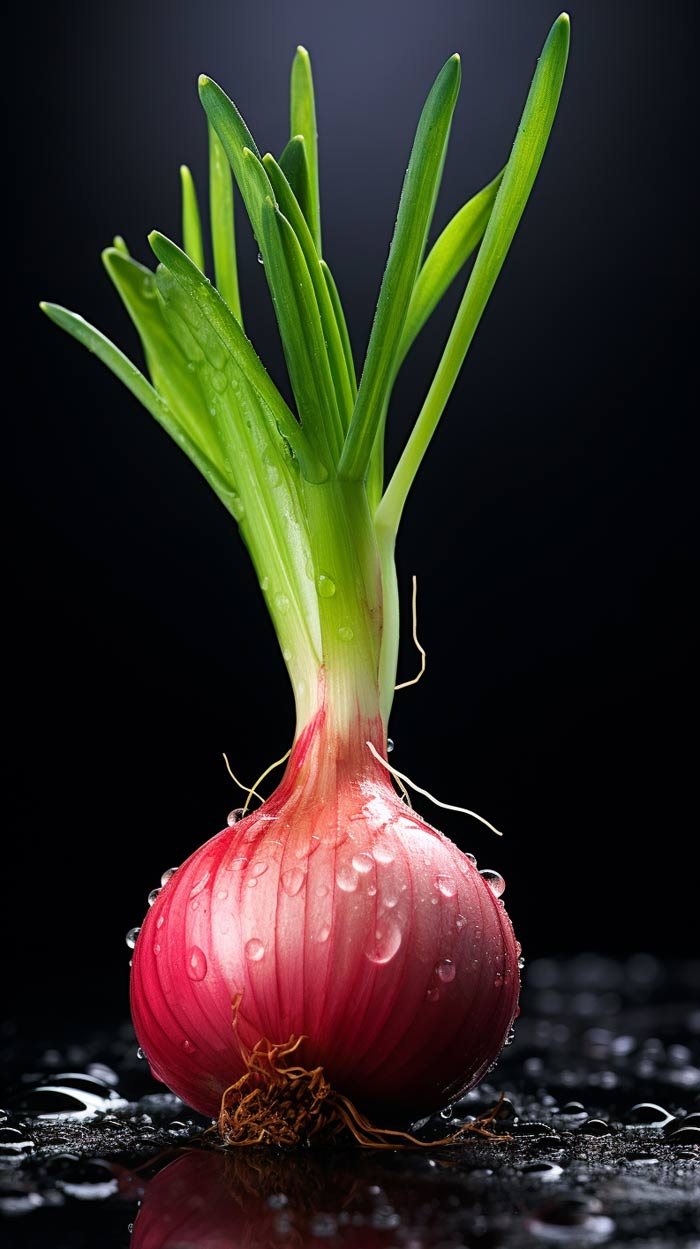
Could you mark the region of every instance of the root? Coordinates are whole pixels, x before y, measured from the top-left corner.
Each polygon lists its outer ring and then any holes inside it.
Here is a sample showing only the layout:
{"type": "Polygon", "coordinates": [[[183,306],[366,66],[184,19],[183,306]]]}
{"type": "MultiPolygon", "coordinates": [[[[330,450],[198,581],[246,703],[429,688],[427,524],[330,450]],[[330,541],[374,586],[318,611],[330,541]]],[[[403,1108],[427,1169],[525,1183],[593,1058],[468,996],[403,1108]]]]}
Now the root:
{"type": "Polygon", "coordinates": [[[256,797],[261,804],[266,800],[257,791],[257,786],[277,767],[284,763],[291,754],[291,747],[282,757],[268,766],[255,782],[253,787],[247,788],[234,774],[230,766],[229,761],[225,752],[223,754],[223,758],[228,772],[231,778],[238,787],[247,793],[246,801],[242,810],[244,817],[247,813],[251,797],[256,797]]]}
{"type": "Polygon", "coordinates": [[[412,578],[412,634],[414,643],[421,656],[421,662],[419,672],[414,678],[395,685],[394,690],[396,691],[410,687],[418,683],[424,674],[426,669],[426,653],[418,639],[417,632],[417,578],[414,574],[412,578]]]}
{"type": "MultiPolygon", "coordinates": [[[[287,1043],[275,1045],[264,1039],[259,1041],[251,1051],[242,1050],[248,1071],[223,1093],[218,1120],[219,1135],[224,1146],[250,1146],[269,1145],[288,1148],[306,1144],[327,1144],[352,1138],[362,1147],[376,1149],[429,1149],[458,1143],[470,1135],[492,1140],[505,1138],[489,1130],[489,1125],[497,1117],[499,1106],[440,1140],[422,1141],[406,1132],[375,1127],[344,1095],[333,1089],[320,1066],[310,1070],[293,1063],[292,1059],[305,1038],[292,1036],[287,1043]]],[[[240,1002],[240,997],[234,1004],[234,1024],[240,1002]]]]}
{"type": "Polygon", "coordinates": [[[485,825],[499,836],[504,835],[488,821],[477,813],[461,806],[446,803],[436,798],[405,775],[397,770],[382,757],[371,742],[367,740],[366,744],[370,751],[379,763],[396,779],[407,783],[412,789],[426,797],[437,806],[442,808],[471,816],[485,825]]]}

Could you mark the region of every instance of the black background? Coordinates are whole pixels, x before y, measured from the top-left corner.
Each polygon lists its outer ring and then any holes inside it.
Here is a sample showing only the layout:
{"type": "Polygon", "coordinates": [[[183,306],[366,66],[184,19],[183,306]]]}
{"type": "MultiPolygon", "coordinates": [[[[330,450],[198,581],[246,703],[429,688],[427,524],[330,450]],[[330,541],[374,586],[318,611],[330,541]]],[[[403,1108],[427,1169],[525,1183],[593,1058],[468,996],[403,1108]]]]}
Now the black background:
{"type": "MultiPolygon", "coordinates": [[[[433,77],[448,54],[462,52],[463,83],[435,226],[436,230],[506,159],[538,52],[556,12],[550,0],[395,0],[146,3],[36,5],[15,39],[17,200],[5,242],[5,261],[16,261],[17,395],[4,418],[16,441],[18,498],[5,535],[19,583],[11,595],[16,632],[4,651],[14,698],[6,718],[13,747],[6,791],[18,816],[5,841],[6,958],[12,1006],[27,1021],[115,1017],[127,1011],[126,928],[139,922],[158,875],[218,829],[240,798],[223,769],[222,750],[249,781],[289,745],[294,719],[284,668],[245,552],[224,511],[188,463],[115,380],[36,311],[41,297],[78,309],[138,359],[138,344],[100,265],[99,250],[119,231],[142,261],[152,226],[179,239],[178,164],[187,160],[204,188],[207,144],[195,77],[207,71],[235,97],[263,150],[279,151],[286,140],[288,64],[298,41],[311,49],[317,90],[325,248],[343,296],[358,358],[364,350],[415,123],[433,77]]],[[[516,241],[410,503],[400,536],[399,565],[407,620],[412,572],[419,576],[420,635],[429,655],[424,683],[397,696],[392,724],[396,765],[441,797],[480,810],[508,833],[503,841],[461,816],[418,808],[508,881],[506,901],[526,954],[581,950],[686,952],[694,923],[689,845],[695,820],[688,735],[690,453],[686,441],[691,390],[690,165],[694,156],[690,87],[694,72],[693,5],[623,0],[583,0],[573,5],[570,68],[551,144],[516,241]]],[[[421,337],[401,378],[391,416],[391,455],[401,447],[441,350],[459,292],[454,291],[421,337]]],[[[239,251],[248,331],[278,381],[286,386],[263,272],[249,231],[240,226],[239,251]]],[[[417,660],[406,642],[400,670],[407,677],[417,660]]]]}

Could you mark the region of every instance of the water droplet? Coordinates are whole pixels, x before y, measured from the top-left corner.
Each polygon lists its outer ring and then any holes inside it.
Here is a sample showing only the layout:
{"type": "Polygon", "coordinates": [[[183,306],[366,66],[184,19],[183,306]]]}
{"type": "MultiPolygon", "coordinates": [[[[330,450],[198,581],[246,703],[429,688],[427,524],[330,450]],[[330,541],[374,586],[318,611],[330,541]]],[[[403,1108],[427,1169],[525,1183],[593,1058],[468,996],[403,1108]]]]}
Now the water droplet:
{"type": "Polygon", "coordinates": [[[127,947],[134,950],[140,930],[140,927],[132,927],[127,933],[125,938],[127,947]]]}
{"type": "Polygon", "coordinates": [[[281,880],[282,886],[284,891],[288,896],[293,897],[297,895],[305,884],[305,872],[299,867],[294,867],[282,873],[281,880]]]}
{"type": "Polygon", "coordinates": [[[377,888],[374,883],[370,883],[367,888],[367,895],[371,897],[376,896],[377,892],[377,888]]]}
{"type": "Polygon", "coordinates": [[[265,860],[256,860],[251,865],[249,871],[250,877],[257,878],[263,875],[268,869],[268,862],[265,860]]]}
{"type": "Polygon", "coordinates": [[[244,808],[237,808],[232,810],[231,810],[227,816],[227,825],[231,827],[235,825],[240,819],[244,817],[244,808]]]}
{"type": "Polygon", "coordinates": [[[512,1026],[504,1043],[504,1046],[507,1047],[511,1045],[515,1039],[515,1030],[512,1026]]]}
{"type": "Polygon", "coordinates": [[[392,753],[394,749],[394,741],[388,736],[386,745],[387,753],[388,754],[392,753]]]}
{"type": "Polygon", "coordinates": [[[341,640],[348,642],[352,641],[354,637],[354,631],[348,626],[341,626],[338,630],[338,635],[341,640]]]}
{"type": "Polygon", "coordinates": [[[316,895],[321,898],[327,896],[329,891],[328,886],[322,884],[316,887],[316,895]]]}
{"type": "Polygon", "coordinates": [[[165,921],[164,920],[164,916],[161,914],[158,918],[156,925],[157,929],[163,928],[162,927],[165,921]]]}
{"type": "Polygon", "coordinates": [[[161,892],[160,888],[156,888],[151,890],[148,896],[147,900],[149,907],[153,905],[161,892]]]}
{"type": "Polygon", "coordinates": [[[187,956],[187,973],[190,979],[196,982],[203,980],[207,973],[207,961],[204,953],[198,946],[192,946],[189,950],[187,956]]]}
{"type": "Polygon", "coordinates": [[[465,852],[464,856],[472,865],[476,866],[477,862],[476,856],[469,852],[465,852]]]}
{"type": "Polygon", "coordinates": [[[280,614],[285,614],[289,611],[290,605],[289,597],[282,593],[277,593],[274,598],[275,605],[280,614]]]}
{"type": "Polygon", "coordinates": [[[365,952],[367,958],[372,962],[379,965],[384,965],[393,959],[401,946],[402,936],[399,928],[396,924],[392,923],[381,927],[376,930],[373,943],[365,952]]]}
{"type": "Polygon", "coordinates": [[[427,989],[426,995],[426,999],[430,1004],[434,1004],[438,1001],[440,996],[439,990],[436,986],[432,986],[427,989]]]}
{"type": "Polygon", "coordinates": [[[192,910],[195,911],[199,909],[199,903],[196,899],[192,901],[190,905],[192,910]]]}
{"type": "Polygon", "coordinates": [[[262,253],[259,251],[257,255],[257,260],[260,265],[264,265],[264,259],[262,253]]]}
{"type": "Polygon", "coordinates": [[[461,931],[466,927],[468,922],[465,916],[458,914],[455,921],[455,926],[457,931],[461,931]]]}
{"type": "Polygon", "coordinates": [[[228,870],[233,871],[242,871],[248,864],[248,857],[235,857],[229,865],[228,870]]]}
{"type": "Polygon", "coordinates": [[[136,1056],[138,1060],[144,1060],[146,1056],[144,1050],[140,1047],[137,1048],[136,1056]]]}
{"type": "Polygon", "coordinates": [[[190,1054],[196,1052],[196,1046],[189,1038],[185,1038],[182,1042],[182,1046],[181,1047],[186,1053],[190,1054]]]}
{"type": "Polygon", "coordinates": [[[333,579],[326,574],[322,573],[317,577],[317,588],[320,596],[326,598],[330,598],[334,596],[336,592],[336,585],[333,579]]]}
{"type": "Polygon", "coordinates": [[[358,878],[357,874],[351,866],[346,864],[342,864],[337,868],[336,879],[339,888],[345,892],[354,892],[358,886],[358,878]]]}
{"type": "Polygon", "coordinates": [[[321,943],[325,943],[328,939],[331,930],[329,925],[324,925],[317,934],[316,938],[317,942],[321,943]]]}
{"type": "Polygon", "coordinates": [[[373,847],[371,852],[376,862],[383,865],[391,864],[394,860],[394,855],[392,850],[387,843],[378,842],[373,847]]]}
{"type": "Polygon", "coordinates": [[[235,491],[231,491],[229,497],[229,508],[232,514],[237,521],[241,521],[245,513],[245,506],[241,498],[235,491]]]}
{"type": "Polygon", "coordinates": [[[269,577],[265,576],[260,583],[260,587],[264,594],[269,588],[269,577]]]}
{"type": "Polygon", "coordinates": [[[217,899],[224,900],[228,897],[228,890],[224,889],[217,890],[217,899]]]}
{"type": "Polygon", "coordinates": [[[454,963],[451,959],[445,958],[437,962],[434,969],[436,976],[444,983],[449,983],[455,979],[456,973],[456,968],[454,963]]]}
{"type": "Polygon", "coordinates": [[[211,381],[216,391],[221,394],[227,389],[227,381],[225,373],[218,369],[213,369],[211,375],[211,381]]]}
{"type": "Polygon", "coordinates": [[[247,959],[255,962],[259,961],[264,957],[265,949],[263,942],[257,938],[253,938],[248,941],[245,946],[245,954],[247,959]]]}
{"type": "Polygon", "coordinates": [[[210,872],[208,869],[204,874],[193,886],[190,892],[190,898],[196,898],[205,888],[210,877],[210,872]]]}
{"type": "Polygon", "coordinates": [[[521,954],[518,958],[517,963],[519,970],[523,970],[525,966],[525,959],[521,954]]]}
{"type": "Polygon", "coordinates": [[[364,852],[359,852],[352,857],[352,867],[360,874],[366,874],[370,872],[374,869],[374,859],[371,854],[364,852]]]}
{"type": "Polygon", "coordinates": [[[457,890],[457,885],[453,878],[447,875],[438,875],[434,881],[435,888],[444,896],[448,898],[455,897],[457,890]]]}
{"type": "Polygon", "coordinates": [[[484,869],[479,872],[482,878],[492,891],[498,899],[505,890],[505,880],[498,872],[490,869],[484,869]]]}
{"type": "Polygon", "coordinates": [[[161,947],[160,943],[156,942],[153,946],[153,952],[155,956],[159,955],[161,951],[161,947]]]}
{"type": "Polygon", "coordinates": [[[398,903],[398,899],[394,896],[391,895],[384,898],[384,906],[388,909],[392,909],[396,907],[398,903]]]}

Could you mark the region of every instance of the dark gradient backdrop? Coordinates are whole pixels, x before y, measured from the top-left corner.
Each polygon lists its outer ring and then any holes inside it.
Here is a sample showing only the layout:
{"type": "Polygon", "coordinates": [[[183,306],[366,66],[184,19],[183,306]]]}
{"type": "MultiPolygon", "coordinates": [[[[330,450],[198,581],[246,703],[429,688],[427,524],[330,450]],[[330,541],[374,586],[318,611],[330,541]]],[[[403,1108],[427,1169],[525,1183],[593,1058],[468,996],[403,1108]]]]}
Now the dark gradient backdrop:
{"type": "MultiPolygon", "coordinates": [[[[126,928],[138,923],[160,872],[218,829],[239,798],[223,768],[222,750],[249,781],[288,746],[293,722],[284,669],[244,550],[223,510],[179,452],[104,370],[35,311],[41,296],[76,308],[137,355],[135,338],[101,268],[98,250],[120,231],[141,260],[149,257],[144,235],[154,226],[178,238],[178,164],[187,160],[202,181],[206,173],[205,128],[196,93],[197,73],[207,71],[235,97],[263,149],[278,152],[286,140],[288,64],[298,41],[312,53],[318,97],[325,248],[343,294],[358,357],[364,350],[414,126],[432,77],[454,49],[463,56],[463,84],[435,228],[504,163],[540,47],[556,11],[553,0],[356,0],[351,4],[146,0],[118,5],[39,3],[14,41],[13,61],[26,72],[13,124],[20,165],[4,260],[17,260],[18,393],[5,418],[18,440],[19,501],[5,536],[18,573],[16,640],[4,651],[17,697],[7,716],[14,756],[7,791],[19,812],[3,894],[21,920],[7,931],[6,965],[16,976],[21,1011],[61,1019],[127,1009],[126,928]]],[[[408,510],[398,553],[406,607],[412,572],[420,577],[420,633],[428,653],[428,675],[418,688],[398,694],[392,726],[396,765],[445,798],[480,810],[508,832],[502,842],[468,820],[421,805],[426,815],[508,879],[506,900],[527,954],[582,949],[684,951],[691,935],[694,885],[687,848],[694,820],[687,729],[690,474],[685,441],[691,386],[689,166],[696,142],[690,123],[694,4],[617,0],[573,0],[570,69],[550,148],[520,231],[408,510]]],[[[401,379],[391,417],[391,453],[402,444],[444,340],[457,291],[421,338],[401,379]]],[[[247,228],[239,242],[247,327],[279,381],[282,371],[265,281],[247,228]]],[[[416,656],[404,646],[401,675],[412,673],[416,656]]]]}

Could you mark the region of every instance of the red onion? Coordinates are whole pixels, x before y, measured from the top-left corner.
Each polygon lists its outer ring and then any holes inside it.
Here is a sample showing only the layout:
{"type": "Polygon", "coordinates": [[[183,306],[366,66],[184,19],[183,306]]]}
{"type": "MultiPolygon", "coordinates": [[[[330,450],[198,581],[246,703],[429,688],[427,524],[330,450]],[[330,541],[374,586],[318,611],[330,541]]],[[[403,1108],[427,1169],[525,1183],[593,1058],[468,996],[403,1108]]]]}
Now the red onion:
{"type": "Polygon", "coordinates": [[[327,733],[323,708],[297,741],[280,786],[257,811],[207,841],[166,883],[150,909],[135,945],[131,987],[132,1011],[138,1039],[154,1074],[196,1110],[215,1116],[224,1091],[246,1072],[242,1046],[249,1050],[262,1038],[278,1045],[293,1035],[306,1037],[294,1061],[307,1068],[322,1066],[332,1086],[374,1115],[412,1119],[435,1110],[475,1085],[500,1053],[515,1017],[519,987],[518,948],[502,903],[468,856],[399,800],[384,771],[361,744],[368,739],[383,745],[381,723],[358,722],[355,743],[327,733]],[[233,1004],[241,995],[235,1030],[233,1004]]]}

